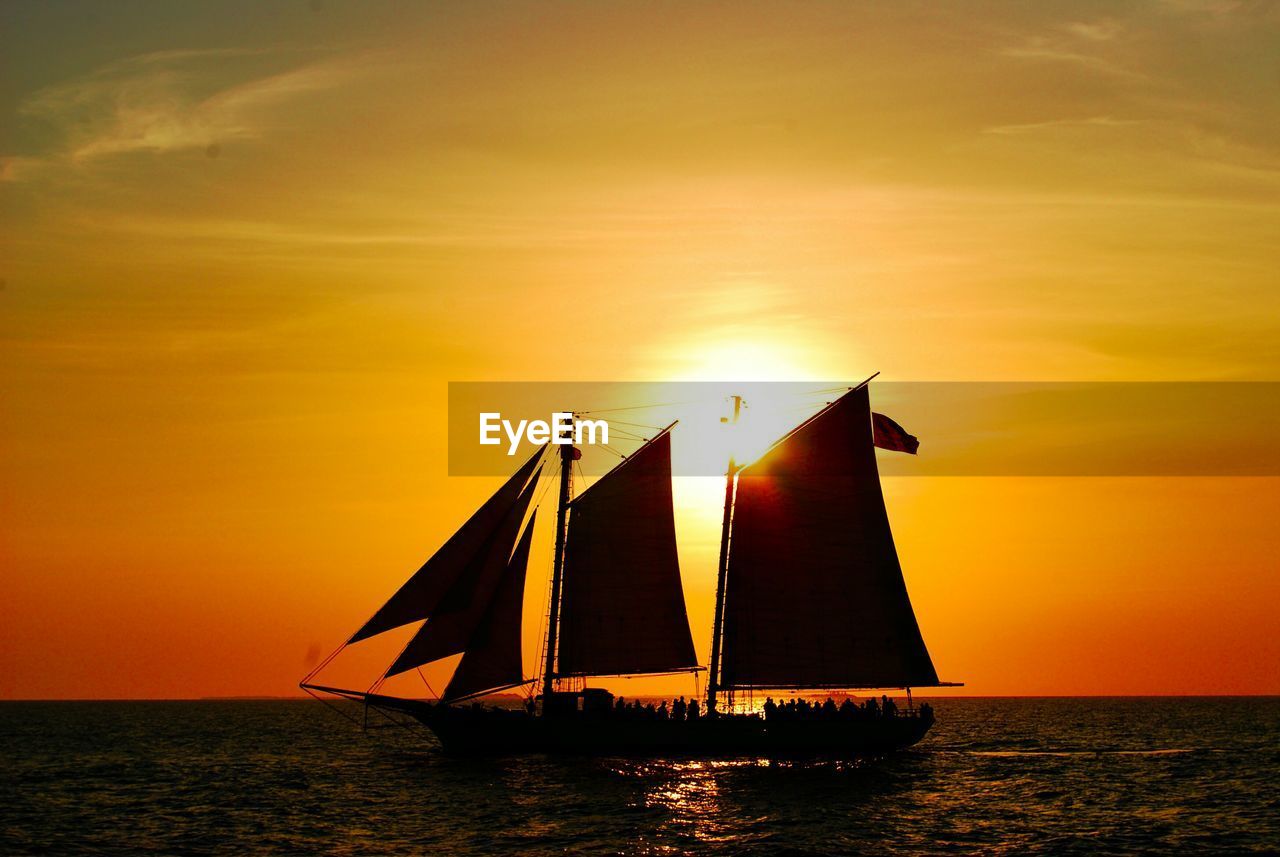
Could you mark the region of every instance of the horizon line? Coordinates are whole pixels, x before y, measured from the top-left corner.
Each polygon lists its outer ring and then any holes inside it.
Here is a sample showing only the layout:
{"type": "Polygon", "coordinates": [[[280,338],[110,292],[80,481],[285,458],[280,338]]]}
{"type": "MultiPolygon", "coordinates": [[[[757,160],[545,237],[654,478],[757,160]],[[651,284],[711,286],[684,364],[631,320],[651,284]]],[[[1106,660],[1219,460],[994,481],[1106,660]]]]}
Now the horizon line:
{"type": "MultiPolygon", "coordinates": [[[[1280,699],[1280,692],[1270,693],[1201,693],[1107,694],[949,694],[941,697],[930,694],[913,693],[912,698],[962,699],[1280,699]]],[[[308,702],[321,701],[304,694],[300,695],[242,695],[179,697],[72,697],[58,698],[38,697],[6,698],[0,699],[0,705],[16,703],[151,702],[295,701],[308,702]]],[[[670,694],[635,694],[626,698],[666,698],[670,694]]],[[[501,697],[522,698],[521,694],[493,694],[495,698],[501,697]]],[[[814,695],[794,692],[793,696],[814,695]]]]}

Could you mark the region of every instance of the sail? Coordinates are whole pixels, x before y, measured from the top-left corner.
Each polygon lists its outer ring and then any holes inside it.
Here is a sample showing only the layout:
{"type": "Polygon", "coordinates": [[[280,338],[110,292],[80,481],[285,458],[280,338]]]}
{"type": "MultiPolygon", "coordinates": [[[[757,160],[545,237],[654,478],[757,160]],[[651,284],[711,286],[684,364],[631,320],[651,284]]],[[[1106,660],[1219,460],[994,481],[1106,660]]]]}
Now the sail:
{"type": "Polygon", "coordinates": [[[603,675],[666,672],[697,666],[688,623],[678,564],[672,503],[670,434],[665,431],[583,493],[571,506],[563,577],[557,669],[558,675],[603,675]]]}
{"type": "Polygon", "coordinates": [[[938,678],[922,638],[908,596],[889,525],[874,454],[868,391],[864,386],[845,395],[740,472],[733,515],[725,599],[721,687],[916,687],[937,685],[938,678]]]}
{"type": "Polygon", "coordinates": [[[537,477],[530,481],[479,554],[463,568],[455,581],[439,600],[429,619],[409,642],[385,674],[391,676],[435,660],[463,652],[480,625],[511,557],[526,512],[537,484],[537,477]]]}
{"type": "Polygon", "coordinates": [[[482,620],[467,646],[463,657],[444,692],[443,699],[447,701],[521,683],[524,679],[521,644],[522,610],[526,570],[536,514],[536,509],[529,520],[482,620]]]}
{"type": "Polygon", "coordinates": [[[462,526],[349,640],[350,644],[400,626],[427,618],[437,607],[441,599],[462,573],[486,548],[495,530],[499,528],[526,484],[546,449],[545,444],[478,510],[462,526]]]}

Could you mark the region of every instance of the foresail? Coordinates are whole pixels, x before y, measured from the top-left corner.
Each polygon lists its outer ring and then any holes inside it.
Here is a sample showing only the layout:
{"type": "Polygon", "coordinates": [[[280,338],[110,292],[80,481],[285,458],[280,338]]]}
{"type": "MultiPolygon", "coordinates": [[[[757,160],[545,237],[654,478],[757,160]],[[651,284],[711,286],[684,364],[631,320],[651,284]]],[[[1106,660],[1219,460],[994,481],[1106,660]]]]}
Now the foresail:
{"type": "Polygon", "coordinates": [[[697,664],[687,618],[677,556],[672,500],[670,434],[664,432],[586,490],[570,507],[556,673],[560,675],[605,675],[665,672],[692,668],[697,664]]]}
{"type": "Polygon", "coordinates": [[[537,484],[536,476],[525,488],[480,553],[464,567],[461,573],[439,600],[429,619],[408,643],[386,674],[392,676],[429,662],[463,652],[482,621],[510,559],[526,512],[537,484]]]}
{"type": "Polygon", "coordinates": [[[939,683],[915,619],[891,534],[875,460],[868,391],[864,386],[846,395],[739,473],[734,509],[726,585],[721,687],[920,687],[939,683]]]}
{"type": "Polygon", "coordinates": [[[536,509],[529,520],[482,620],[466,647],[463,657],[444,692],[443,699],[447,701],[521,683],[524,679],[521,643],[523,597],[528,558],[536,514],[536,509]]]}
{"type": "Polygon", "coordinates": [[[545,444],[464,524],[349,640],[350,644],[406,624],[428,618],[437,607],[440,601],[471,563],[484,554],[495,532],[502,524],[533,473],[546,449],[545,444]]]}

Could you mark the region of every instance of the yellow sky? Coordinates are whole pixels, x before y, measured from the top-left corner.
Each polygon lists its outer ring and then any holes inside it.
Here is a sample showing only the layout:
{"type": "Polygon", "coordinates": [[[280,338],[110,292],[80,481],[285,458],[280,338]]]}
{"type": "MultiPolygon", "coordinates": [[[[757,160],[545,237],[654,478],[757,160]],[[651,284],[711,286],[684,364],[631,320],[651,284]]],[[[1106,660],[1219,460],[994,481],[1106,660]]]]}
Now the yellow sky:
{"type": "MultiPolygon", "coordinates": [[[[1280,18],[1269,6],[1229,2],[973,4],[344,4],[6,4],[0,12],[0,565],[0,696],[19,697],[288,694],[313,654],[336,646],[494,488],[495,480],[445,477],[444,405],[448,380],[658,380],[739,376],[859,380],[877,369],[893,380],[1276,380],[1280,373],[1280,118],[1275,57],[1280,18]]],[[[939,672],[977,693],[1280,692],[1275,479],[924,479],[885,482],[908,584],[939,672]]],[[[706,651],[715,528],[685,508],[678,523],[695,640],[706,651]]],[[[532,670],[548,553],[540,545],[530,572],[526,663],[532,670]]]]}

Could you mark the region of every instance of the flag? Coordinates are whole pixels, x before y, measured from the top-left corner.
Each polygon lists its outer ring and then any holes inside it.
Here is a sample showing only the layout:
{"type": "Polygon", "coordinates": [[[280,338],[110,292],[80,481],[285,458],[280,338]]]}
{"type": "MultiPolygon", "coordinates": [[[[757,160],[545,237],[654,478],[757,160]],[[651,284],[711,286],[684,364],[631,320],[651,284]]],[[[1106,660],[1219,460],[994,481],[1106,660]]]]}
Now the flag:
{"type": "Polygon", "coordinates": [[[917,438],[909,434],[897,423],[883,414],[873,413],[873,440],[874,446],[891,451],[899,451],[911,454],[916,454],[920,443],[917,438]]]}

